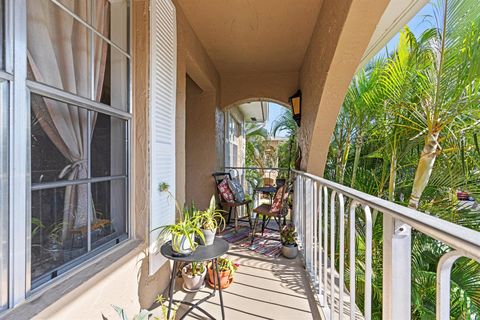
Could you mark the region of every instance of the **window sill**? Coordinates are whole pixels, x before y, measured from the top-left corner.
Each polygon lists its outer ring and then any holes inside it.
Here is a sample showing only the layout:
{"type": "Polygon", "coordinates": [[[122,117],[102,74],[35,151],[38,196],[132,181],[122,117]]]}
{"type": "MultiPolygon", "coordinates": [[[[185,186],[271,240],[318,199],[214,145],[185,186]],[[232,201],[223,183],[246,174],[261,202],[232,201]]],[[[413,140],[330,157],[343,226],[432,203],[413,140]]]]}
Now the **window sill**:
{"type": "Polygon", "coordinates": [[[6,310],[3,314],[0,312],[0,318],[4,320],[15,319],[30,319],[54,303],[67,294],[77,289],[81,290],[81,285],[96,276],[110,268],[115,268],[120,264],[130,257],[140,252],[143,248],[144,241],[138,240],[127,240],[122,244],[120,244],[110,251],[96,257],[91,260],[84,263],[73,269],[68,273],[54,280],[48,285],[33,291],[27,299],[23,302],[11,309],[6,310]]]}

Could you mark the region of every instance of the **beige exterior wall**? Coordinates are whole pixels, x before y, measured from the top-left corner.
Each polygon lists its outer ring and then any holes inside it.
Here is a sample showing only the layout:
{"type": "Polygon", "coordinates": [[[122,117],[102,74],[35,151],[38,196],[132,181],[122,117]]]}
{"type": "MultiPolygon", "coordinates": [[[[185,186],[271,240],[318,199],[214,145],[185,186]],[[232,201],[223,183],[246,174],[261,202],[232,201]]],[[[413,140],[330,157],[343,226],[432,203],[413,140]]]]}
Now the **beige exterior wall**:
{"type": "Polygon", "coordinates": [[[280,72],[282,73],[242,74],[231,74],[223,76],[221,80],[222,95],[221,100],[223,109],[236,103],[250,100],[253,101],[261,98],[282,103],[283,104],[288,104],[288,99],[298,88],[298,82],[299,76],[298,72],[280,72]]]}
{"type": "Polygon", "coordinates": [[[302,169],[319,176],[323,175],[329,145],[338,114],[347,88],[367,47],[373,33],[387,5],[390,0],[351,0],[347,1],[324,1],[300,73],[300,88],[302,92],[302,120],[300,133],[302,153],[302,169]]]}

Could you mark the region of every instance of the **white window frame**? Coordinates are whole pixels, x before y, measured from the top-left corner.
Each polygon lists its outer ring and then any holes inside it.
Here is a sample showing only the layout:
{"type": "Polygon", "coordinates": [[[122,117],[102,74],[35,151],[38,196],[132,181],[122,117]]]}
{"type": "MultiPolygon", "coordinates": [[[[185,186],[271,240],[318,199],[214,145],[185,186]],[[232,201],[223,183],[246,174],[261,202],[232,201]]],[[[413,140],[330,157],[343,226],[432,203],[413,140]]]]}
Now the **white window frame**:
{"type": "MultiPolygon", "coordinates": [[[[127,57],[128,79],[128,102],[127,110],[123,111],[93,100],[94,96],[92,87],[92,99],[81,97],[47,85],[27,79],[27,1],[33,0],[6,0],[5,11],[5,47],[5,71],[0,71],[0,78],[9,82],[10,93],[9,98],[10,135],[9,140],[9,210],[8,299],[8,308],[15,307],[38,289],[44,289],[66,276],[94,257],[99,260],[107,251],[91,256],[87,254],[75,260],[76,264],[65,273],[37,288],[31,291],[31,259],[30,252],[31,206],[30,137],[30,97],[32,93],[69,103],[86,109],[122,119],[126,121],[127,138],[126,149],[126,173],[124,179],[126,186],[126,226],[127,238],[131,238],[132,232],[132,203],[131,199],[132,189],[131,177],[132,167],[131,163],[132,131],[132,63],[130,54],[132,34],[131,17],[132,6],[130,0],[128,4],[129,20],[128,34],[129,42],[127,52],[99,33],[91,26],[66,8],[57,0],[49,0],[81,23],[93,34],[100,37],[110,45],[127,57]]],[[[92,178],[84,182],[92,183],[99,179],[92,178]]],[[[102,179],[110,181],[115,179],[102,179]]]]}

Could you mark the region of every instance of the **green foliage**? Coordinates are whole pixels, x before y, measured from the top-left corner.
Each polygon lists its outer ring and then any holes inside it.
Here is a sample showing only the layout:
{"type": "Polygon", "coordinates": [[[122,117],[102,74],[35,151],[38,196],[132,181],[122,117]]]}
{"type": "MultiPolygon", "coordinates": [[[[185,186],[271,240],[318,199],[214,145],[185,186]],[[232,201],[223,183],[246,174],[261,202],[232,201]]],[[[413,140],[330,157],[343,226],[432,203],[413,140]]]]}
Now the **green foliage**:
{"type": "Polygon", "coordinates": [[[222,258],[218,258],[217,262],[218,264],[218,268],[219,272],[230,271],[230,275],[232,276],[238,269],[239,265],[229,258],[225,257],[220,257],[222,258]]]}
{"type": "Polygon", "coordinates": [[[295,231],[295,227],[292,225],[288,225],[282,228],[280,235],[281,237],[281,241],[283,245],[296,245],[297,232],[295,231]]]}
{"type": "Polygon", "coordinates": [[[198,211],[195,216],[198,225],[202,228],[206,230],[214,230],[222,226],[225,227],[225,220],[222,214],[223,210],[217,210],[216,205],[215,196],[212,196],[208,210],[202,211],[198,211]]]}
{"type": "Polygon", "coordinates": [[[195,250],[198,245],[195,241],[195,235],[199,237],[205,243],[205,238],[198,224],[197,210],[193,206],[190,208],[187,207],[182,210],[177,202],[169,190],[169,186],[165,183],[161,183],[158,189],[162,192],[167,192],[170,198],[174,200],[176,205],[177,211],[179,217],[176,224],[161,226],[151,231],[160,230],[157,240],[158,243],[163,243],[170,237],[172,237],[172,246],[175,252],[180,252],[178,240],[179,242],[183,236],[188,240],[191,248],[195,250]]]}
{"type": "MultiPolygon", "coordinates": [[[[417,37],[406,27],[402,30],[396,50],[373,61],[356,74],[349,87],[331,140],[325,172],[326,177],[365,192],[407,206],[414,186],[419,184],[418,172],[422,172],[421,159],[427,156],[433,158],[432,169],[426,175],[420,190],[419,210],[480,232],[480,213],[456,199],[456,192],[463,191],[480,200],[480,150],[477,136],[480,125],[480,13],[477,1],[439,0],[434,3],[434,16],[424,18],[431,27],[417,37]],[[425,155],[425,146],[428,141],[433,143],[433,152],[425,155]]],[[[412,238],[412,295],[413,319],[435,319],[436,269],[439,258],[451,249],[443,244],[414,230],[412,238]]],[[[480,301],[479,296],[480,288],[479,263],[466,259],[462,259],[453,265],[451,284],[451,319],[471,319],[479,316],[480,301]]],[[[382,257],[382,231],[381,214],[375,219],[373,239],[373,318],[381,319],[382,257]]],[[[357,261],[355,266],[357,274],[356,294],[359,307],[363,309],[364,241],[364,222],[359,211],[356,224],[357,261]]]]}

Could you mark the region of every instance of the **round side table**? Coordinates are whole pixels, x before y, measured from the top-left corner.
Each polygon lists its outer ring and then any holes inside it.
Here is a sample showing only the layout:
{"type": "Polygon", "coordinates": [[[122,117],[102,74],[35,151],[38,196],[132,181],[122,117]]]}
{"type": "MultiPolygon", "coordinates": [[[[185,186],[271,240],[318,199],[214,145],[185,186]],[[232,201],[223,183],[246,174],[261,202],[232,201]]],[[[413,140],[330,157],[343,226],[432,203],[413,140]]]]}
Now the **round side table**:
{"type": "Polygon", "coordinates": [[[171,277],[169,285],[169,301],[167,319],[170,319],[170,316],[173,302],[189,305],[190,307],[184,315],[179,319],[184,319],[193,309],[197,309],[203,313],[211,319],[215,319],[212,315],[198,305],[204,302],[215,296],[217,284],[218,281],[218,287],[220,302],[222,317],[223,320],[225,319],[224,305],[223,303],[222,290],[220,284],[220,276],[219,276],[217,259],[229,251],[229,243],[223,239],[216,237],[213,244],[208,246],[199,245],[193,253],[187,256],[179,256],[174,253],[170,241],[161,246],[161,254],[168,259],[174,261],[173,265],[171,277]],[[173,299],[177,270],[179,262],[200,262],[202,261],[211,261],[214,268],[214,276],[216,273],[216,279],[213,279],[214,289],[208,296],[195,303],[173,299]]]}

